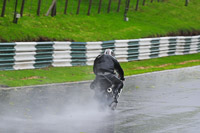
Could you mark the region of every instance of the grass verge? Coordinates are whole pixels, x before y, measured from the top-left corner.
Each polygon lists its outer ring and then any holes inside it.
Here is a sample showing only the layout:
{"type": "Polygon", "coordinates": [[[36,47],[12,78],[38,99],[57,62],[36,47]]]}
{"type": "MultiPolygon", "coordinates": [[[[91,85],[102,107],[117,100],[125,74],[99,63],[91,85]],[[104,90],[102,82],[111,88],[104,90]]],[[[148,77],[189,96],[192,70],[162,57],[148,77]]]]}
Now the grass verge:
{"type": "MultiPolygon", "coordinates": [[[[44,84],[59,83],[70,82],[88,80],[93,80],[95,76],[92,71],[92,66],[78,66],[74,67],[52,67],[40,69],[28,70],[22,70],[4,71],[0,71],[0,86],[7,87],[27,86],[32,85],[39,85],[44,84]]],[[[200,65],[200,53],[195,54],[174,56],[150,59],[148,60],[135,61],[131,62],[121,63],[122,68],[124,69],[125,75],[125,76],[138,74],[150,72],[166,70],[170,69],[174,69],[193,66],[200,65]]]]}
{"type": "MultiPolygon", "coordinates": [[[[86,42],[89,41],[106,41],[110,40],[133,39],[148,37],[151,37],[173,35],[179,35],[190,34],[188,35],[200,34],[200,14],[199,16],[200,8],[200,0],[191,0],[188,6],[184,6],[185,0],[165,0],[162,2],[154,2],[146,1],[146,6],[141,6],[140,2],[139,10],[135,11],[133,7],[135,7],[135,2],[129,4],[131,8],[128,13],[129,21],[127,22],[123,21],[124,19],[124,10],[120,10],[120,13],[112,12],[110,13],[92,14],[88,17],[85,12],[85,14],[76,15],[74,14],[69,14],[65,15],[59,14],[55,17],[37,16],[32,14],[28,15],[26,9],[24,12],[24,16],[18,20],[18,24],[12,23],[13,19],[13,14],[11,8],[9,14],[4,17],[0,17],[0,42],[23,41],[67,41],[65,40],[86,42]]],[[[33,6],[37,10],[37,0],[33,6]]],[[[5,11],[9,11],[9,7],[8,9],[5,11]]],[[[84,8],[87,9],[87,6],[84,8]]]]}

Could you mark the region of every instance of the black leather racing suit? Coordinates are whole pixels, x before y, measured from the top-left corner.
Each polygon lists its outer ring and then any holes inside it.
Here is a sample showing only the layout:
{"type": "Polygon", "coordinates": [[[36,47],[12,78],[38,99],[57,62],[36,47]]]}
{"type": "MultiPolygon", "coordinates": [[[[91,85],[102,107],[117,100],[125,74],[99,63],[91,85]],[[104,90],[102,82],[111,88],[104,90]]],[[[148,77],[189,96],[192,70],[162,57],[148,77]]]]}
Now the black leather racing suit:
{"type": "Polygon", "coordinates": [[[124,74],[123,70],[120,65],[118,61],[110,55],[104,54],[100,54],[102,55],[97,56],[94,62],[93,71],[95,73],[96,77],[94,81],[91,85],[91,89],[94,89],[95,87],[95,81],[96,83],[99,78],[100,80],[102,76],[109,80],[111,82],[112,82],[113,87],[112,88],[115,94],[118,94],[123,86],[123,84],[122,80],[124,80],[124,74]],[[119,74],[119,78],[116,77],[115,71],[119,74]]]}

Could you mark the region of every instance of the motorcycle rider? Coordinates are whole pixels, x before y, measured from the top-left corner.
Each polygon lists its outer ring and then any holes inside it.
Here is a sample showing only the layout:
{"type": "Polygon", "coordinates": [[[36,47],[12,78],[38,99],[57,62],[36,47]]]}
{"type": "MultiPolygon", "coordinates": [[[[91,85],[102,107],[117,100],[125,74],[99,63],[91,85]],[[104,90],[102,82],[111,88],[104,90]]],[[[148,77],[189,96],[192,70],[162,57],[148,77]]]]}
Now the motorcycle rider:
{"type": "Polygon", "coordinates": [[[112,85],[111,90],[114,94],[115,95],[114,102],[117,103],[118,103],[117,98],[118,93],[120,93],[123,86],[124,77],[124,72],[116,58],[113,56],[115,56],[113,50],[109,49],[106,49],[103,54],[98,55],[95,60],[94,63],[93,67],[93,71],[96,76],[95,80],[91,83],[91,89],[95,89],[95,85],[98,79],[99,79],[103,76],[106,79],[110,81],[112,85]],[[120,78],[116,77],[116,75],[115,70],[118,73],[119,77],[120,78]]]}

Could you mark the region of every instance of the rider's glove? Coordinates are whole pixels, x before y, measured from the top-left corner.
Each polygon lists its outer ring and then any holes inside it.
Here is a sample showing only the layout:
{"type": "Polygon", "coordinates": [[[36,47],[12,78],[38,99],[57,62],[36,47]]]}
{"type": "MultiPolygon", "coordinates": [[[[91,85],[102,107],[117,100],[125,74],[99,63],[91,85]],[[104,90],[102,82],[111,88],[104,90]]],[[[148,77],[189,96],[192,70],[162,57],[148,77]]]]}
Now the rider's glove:
{"type": "Polygon", "coordinates": [[[125,81],[125,78],[123,77],[119,80],[125,81]]]}

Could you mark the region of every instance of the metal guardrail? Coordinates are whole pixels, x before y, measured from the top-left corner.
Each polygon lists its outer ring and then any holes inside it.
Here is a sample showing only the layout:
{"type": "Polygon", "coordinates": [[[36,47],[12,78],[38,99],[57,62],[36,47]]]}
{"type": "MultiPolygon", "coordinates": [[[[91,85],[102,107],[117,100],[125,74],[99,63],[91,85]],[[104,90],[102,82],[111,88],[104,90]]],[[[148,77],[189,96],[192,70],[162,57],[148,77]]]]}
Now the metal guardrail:
{"type": "Polygon", "coordinates": [[[130,61],[147,59],[161,57],[175,55],[179,55],[196,53],[200,52],[200,35],[198,36],[192,36],[188,37],[182,36],[172,37],[150,38],[140,39],[122,40],[118,40],[98,42],[26,42],[4,43],[0,43],[0,70],[8,70],[31,69],[40,68],[52,66],[55,67],[73,66],[82,65],[93,65],[93,62],[97,55],[101,54],[105,49],[109,48],[114,50],[117,58],[119,62],[126,62],[130,61]]]}

